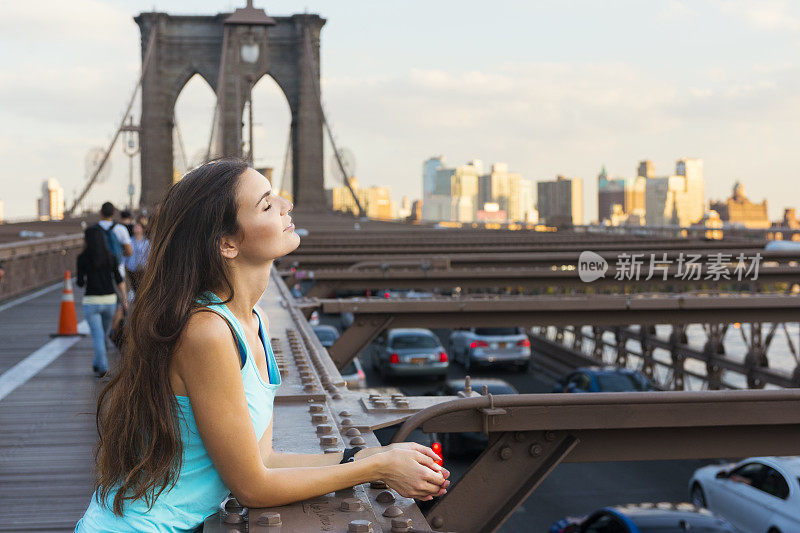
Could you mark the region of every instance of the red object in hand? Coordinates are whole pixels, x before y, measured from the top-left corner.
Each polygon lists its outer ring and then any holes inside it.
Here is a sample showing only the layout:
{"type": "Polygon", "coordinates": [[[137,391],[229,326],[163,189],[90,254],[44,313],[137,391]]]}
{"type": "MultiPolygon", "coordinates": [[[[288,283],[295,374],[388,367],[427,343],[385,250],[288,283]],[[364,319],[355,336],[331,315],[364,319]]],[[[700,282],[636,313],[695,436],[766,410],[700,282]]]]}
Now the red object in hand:
{"type": "Polygon", "coordinates": [[[435,443],[432,443],[431,448],[434,452],[439,458],[440,459],[433,461],[440,466],[443,466],[442,453],[442,448],[441,443],[437,442],[433,442],[435,443]]]}

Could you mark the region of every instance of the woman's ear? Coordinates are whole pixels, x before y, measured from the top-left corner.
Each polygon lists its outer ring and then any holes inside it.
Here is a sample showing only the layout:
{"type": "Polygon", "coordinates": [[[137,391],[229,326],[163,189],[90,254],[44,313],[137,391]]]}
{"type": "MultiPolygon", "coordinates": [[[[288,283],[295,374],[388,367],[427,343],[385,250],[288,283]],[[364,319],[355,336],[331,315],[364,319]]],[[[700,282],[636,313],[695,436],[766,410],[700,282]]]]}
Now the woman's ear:
{"type": "Polygon", "coordinates": [[[238,242],[234,236],[226,236],[221,239],[220,244],[220,251],[223,257],[227,259],[235,259],[238,255],[238,242]]]}

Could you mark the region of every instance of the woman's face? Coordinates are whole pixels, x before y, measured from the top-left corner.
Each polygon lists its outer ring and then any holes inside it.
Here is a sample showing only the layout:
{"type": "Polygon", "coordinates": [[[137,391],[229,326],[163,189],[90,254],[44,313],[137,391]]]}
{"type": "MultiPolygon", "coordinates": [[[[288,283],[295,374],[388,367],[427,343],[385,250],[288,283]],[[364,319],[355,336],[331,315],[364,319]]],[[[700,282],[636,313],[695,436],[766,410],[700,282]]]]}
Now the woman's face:
{"type": "Polygon", "coordinates": [[[293,209],[292,203],[277,195],[266,178],[252,168],[248,168],[240,177],[237,190],[238,218],[240,233],[237,239],[238,259],[248,263],[261,264],[286,255],[296,249],[300,242],[300,238],[295,232],[289,212],[293,209]]]}
{"type": "Polygon", "coordinates": [[[138,240],[144,237],[144,229],[142,225],[143,224],[136,222],[133,227],[134,237],[138,240]]]}

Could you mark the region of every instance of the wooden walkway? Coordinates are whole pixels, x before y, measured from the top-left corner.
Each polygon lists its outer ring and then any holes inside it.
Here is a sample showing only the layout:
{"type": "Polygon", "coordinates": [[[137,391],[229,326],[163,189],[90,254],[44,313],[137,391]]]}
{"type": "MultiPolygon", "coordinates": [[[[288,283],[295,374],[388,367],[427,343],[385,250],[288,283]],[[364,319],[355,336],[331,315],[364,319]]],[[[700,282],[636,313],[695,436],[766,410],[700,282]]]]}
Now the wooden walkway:
{"type": "MultiPolygon", "coordinates": [[[[91,338],[82,339],[36,375],[0,401],[0,532],[45,531],[71,531],[88,504],[92,490],[92,448],[96,439],[94,417],[97,382],[91,370],[92,354],[91,338]]],[[[0,311],[0,375],[51,340],[50,335],[57,327],[61,293],[54,290],[32,300],[0,311]]],[[[83,320],[78,304],[78,321],[83,320]]]]}

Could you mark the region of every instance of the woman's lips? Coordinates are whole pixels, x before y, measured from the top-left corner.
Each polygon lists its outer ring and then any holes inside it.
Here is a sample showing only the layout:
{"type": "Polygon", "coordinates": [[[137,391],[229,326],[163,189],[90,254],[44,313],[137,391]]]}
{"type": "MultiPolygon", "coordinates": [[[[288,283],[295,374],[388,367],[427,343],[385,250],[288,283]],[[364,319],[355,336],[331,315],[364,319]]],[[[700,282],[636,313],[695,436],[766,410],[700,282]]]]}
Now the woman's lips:
{"type": "Polygon", "coordinates": [[[292,223],[290,223],[290,225],[286,227],[283,231],[293,231],[295,227],[296,226],[292,223]]]}

